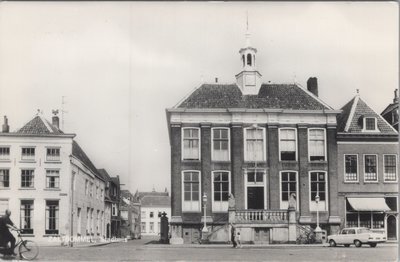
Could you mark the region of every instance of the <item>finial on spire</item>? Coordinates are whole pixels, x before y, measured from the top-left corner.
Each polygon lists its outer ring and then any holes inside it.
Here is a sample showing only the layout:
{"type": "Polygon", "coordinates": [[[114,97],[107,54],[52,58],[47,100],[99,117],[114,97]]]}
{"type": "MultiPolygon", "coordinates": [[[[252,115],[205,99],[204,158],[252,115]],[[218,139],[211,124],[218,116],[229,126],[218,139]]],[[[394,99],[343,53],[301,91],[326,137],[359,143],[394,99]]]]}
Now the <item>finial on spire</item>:
{"type": "Polygon", "coordinates": [[[246,11],[246,35],[245,33],[246,39],[246,47],[250,47],[250,37],[249,28],[248,15],[248,11],[246,11]]]}
{"type": "Polygon", "coordinates": [[[246,29],[247,33],[249,29],[248,22],[248,11],[246,11],[246,29]]]}

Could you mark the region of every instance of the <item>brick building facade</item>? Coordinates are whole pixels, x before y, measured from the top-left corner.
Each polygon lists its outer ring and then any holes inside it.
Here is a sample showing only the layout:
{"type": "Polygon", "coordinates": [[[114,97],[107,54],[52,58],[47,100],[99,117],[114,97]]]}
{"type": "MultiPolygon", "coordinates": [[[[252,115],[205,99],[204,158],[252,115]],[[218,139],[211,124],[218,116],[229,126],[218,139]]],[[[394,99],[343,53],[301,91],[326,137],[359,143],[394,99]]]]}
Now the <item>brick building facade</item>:
{"type": "Polygon", "coordinates": [[[301,230],[316,226],[316,214],[318,209],[321,227],[329,232],[338,228],[341,222],[337,202],[337,161],[336,116],[340,111],[335,110],[318,98],[317,78],[310,78],[305,89],[296,84],[262,84],[261,75],[256,68],[256,49],[250,46],[249,35],[246,35],[246,46],[239,51],[242,61],[242,71],[236,75],[236,84],[203,84],[174,107],[167,109],[167,118],[171,150],[171,243],[196,243],[201,236],[201,230],[205,219],[208,227],[207,241],[229,242],[229,223],[241,229],[243,241],[254,242],[293,242],[301,230]],[[288,213],[290,198],[295,198],[295,227],[290,227],[288,213]],[[235,205],[228,210],[230,193],[235,199],[235,205]],[[204,209],[203,196],[207,196],[206,209],[206,216],[204,219],[204,209]],[[320,199],[317,205],[317,194],[320,199]]]}
{"type": "Polygon", "coordinates": [[[338,196],[337,200],[342,221],[342,226],[358,226],[371,228],[375,231],[384,233],[388,240],[398,240],[398,233],[398,153],[399,145],[397,131],[378,114],[374,111],[357,95],[342,108],[342,112],[338,117],[338,196]]]}

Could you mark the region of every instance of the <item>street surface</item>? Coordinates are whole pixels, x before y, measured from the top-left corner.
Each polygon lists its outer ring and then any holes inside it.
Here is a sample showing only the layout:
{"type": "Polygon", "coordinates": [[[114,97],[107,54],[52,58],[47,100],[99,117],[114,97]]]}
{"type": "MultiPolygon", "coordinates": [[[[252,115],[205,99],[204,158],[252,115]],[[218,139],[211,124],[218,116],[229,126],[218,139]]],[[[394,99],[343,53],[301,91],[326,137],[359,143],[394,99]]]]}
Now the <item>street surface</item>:
{"type": "Polygon", "coordinates": [[[337,247],[333,248],[329,247],[313,246],[281,246],[277,245],[263,246],[245,246],[240,249],[234,249],[225,245],[218,246],[214,245],[207,247],[202,246],[190,247],[186,245],[182,247],[166,245],[151,244],[151,238],[118,243],[114,243],[102,246],[90,247],[41,247],[38,261],[161,261],[250,261],[375,261],[397,261],[397,245],[393,244],[385,244],[379,245],[375,248],[364,246],[360,248],[351,247],[347,248],[343,247],[337,247]]]}

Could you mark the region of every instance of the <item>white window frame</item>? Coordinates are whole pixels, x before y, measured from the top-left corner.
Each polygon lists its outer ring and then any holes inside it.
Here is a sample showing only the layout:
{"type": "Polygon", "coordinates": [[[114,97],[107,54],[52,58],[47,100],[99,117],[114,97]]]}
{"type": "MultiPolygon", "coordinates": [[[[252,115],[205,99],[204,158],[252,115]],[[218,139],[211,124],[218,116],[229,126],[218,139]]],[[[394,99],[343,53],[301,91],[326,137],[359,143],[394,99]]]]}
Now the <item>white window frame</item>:
{"type": "Polygon", "coordinates": [[[61,148],[59,147],[47,147],[45,148],[46,156],[46,161],[49,162],[60,162],[61,160],[61,148]],[[54,158],[52,159],[53,156],[48,154],[47,150],[49,149],[52,150],[57,150],[59,151],[58,158],[54,158]],[[51,156],[50,158],[48,157],[51,156]]]}
{"type": "MultiPolygon", "coordinates": [[[[0,186],[0,188],[8,188],[6,189],[10,188],[10,183],[11,179],[10,172],[10,168],[6,168],[0,167],[0,171],[6,171],[8,176],[8,185],[7,187],[3,186],[0,186]]],[[[4,185],[4,175],[5,175],[3,172],[3,181],[2,181],[4,185]]]]}
{"type": "Polygon", "coordinates": [[[298,171],[292,170],[283,170],[279,172],[279,195],[280,209],[288,209],[289,205],[289,201],[282,201],[282,173],[288,172],[295,173],[296,175],[296,210],[298,210],[300,209],[299,204],[299,182],[298,171]]]}
{"type": "Polygon", "coordinates": [[[378,183],[379,181],[379,159],[377,154],[363,154],[363,165],[364,179],[364,183],[378,183]],[[366,164],[365,158],[366,156],[370,156],[371,155],[376,157],[376,180],[366,180],[366,173],[365,166],[366,168],[365,162],[366,164]]]}
{"type": "Polygon", "coordinates": [[[329,210],[329,195],[328,176],[328,172],[324,170],[311,170],[313,171],[309,171],[309,179],[308,183],[309,189],[309,208],[310,212],[318,211],[317,210],[316,205],[316,201],[312,201],[311,198],[311,173],[324,173],[325,177],[325,195],[324,208],[322,208],[321,203],[321,201],[319,201],[318,208],[318,210],[324,212],[329,210]]]}
{"type": "Polygon", "coordinates": [[[379,130],[377,124],[377,118],[375,117],[370,117],[366,116],[368,117],[363,117],[363,127],[362,132],[379,132],[379,130]],[[367,119],[374,119],[375,125],[375,129],[373,130],[367,130],[366,127],[366,123],[367,119]]]}
{"type": "Polygon", "coordinates": [[[48,189],[60,189],[61,185],[61,182],[60,169],[45,169],[45,188],[48,189]],[[47,178],[50,177],[58,177],[58,186],[53,187],[49,187],[47,182],[47,178]],[[53,171],[58,172],[58,175],[52,175],[52,173],[53,171]]]}
{"type": "Polygon", "coordinates": [[[231,141],[230,128],[226,127],[214,127],[212,128],[211,129],[211,157],[212,161],[230,161],[231,147],[231,141]],[[221,130],[219,129],[223,129],[228,131],[228,158],[227,160],[223,160],[215,159],[214,152],[214,130],[221,130]]]}
{"type": "Polygon", "coordinates": [[[198,170],[183,170],[181,173],[181,189],[182,193],[181,194],[182,212],[191,213],[196,213],[201,212],[202,201],[202,197],[201,178],[201,172],[198,170]],[[199,200],[197,201],[185,201],[184,198],[184,192],[185,194],[184,187],[184,174],[187,172],[196,172],[198,173],[199,181],[198,180],[199,186],[199,200]],[[193,202],[198,202],[198,207],[193,207],[193,202]],[[190,202],[190,207],[185,206],[185,202],[190,202]]]}
{"type": "Polygon", "coordinates": [[[231,172],[228,170],[216,170],[211,172],[211,176],[212,196],[212,202],[211,200],[212,206],[212,211],[217,213],[220,212],[224,213],[228,212],[229,203],[228,199],[227,201],[221,201],[223,200],[218,201],[214,201],[214,177],[215,173],[223,172],[228,173],[228,195],[231,194],[231,172]]]}
{"type": "Polygon", "coordinates": [[[307,134],[308,150],[308,158],[309,162],[321,162],[316,160],[311,160],[310,147],[310,131],[313,130],[323,130],[324,132],[324,160],[321,161],[327,161],[327,141],[326,132],[326,128],[308,128],[307,134]]]}
{"type": "Polygon", "coordinates": [[[252,186],[263,187],[264,189],[264,209],[268,209],[268,205],[267,182],[267,176],[266,169],[262,168],[249,168],[244,170],[244,190],[245,195],[244,199],[245,203],[244,202],[245,209],[248,209],[247,200],[247,188],[248,186],[252,186]],[[248,175],[249,171],[252,172],[262,172],[263,174],[263,181],[262,185],[261,183],[257,184],[257,182],[252,183],[248,182],[248,175]]]}
{"type": "Polygon", "coordinates": [[[258,127],[249,126],[251,127],[244,128],[243,137],[243,141],[244,157],[244,161],[247,162],[265,162],[266,160],[266,128],[257,126],[258,127]],[[263,156],[262,160],[256,160],[248,159],[247,146],[247,130],[251,130],[249,129],[260,129],[262,130],[263,142],[263,156]]]}
{"type": "Polygon", "coordinates": [[[279,149],[279,161],[297,161],[298,159],[298,141],[297,128],[285,127],[281,127],[283,128],[279,128],[278,137],[278,141],[279,141],[278,145],[279,149]],[[281,157],[281,130],[294,130],[295,132],[295,159],[293,160],[282,160],[281,157]]]}
{"type": "Polygon", "coordinates": [[[359,159],[358,154],[354,153],[350,153],[348,154],[344,154],[343,159],[343,166],[344,182],[347,183],[359,183],[359,178],[360,174],[359,169],[359,159]],[[349,155],[355,155],[357,160],[357,180],[347,180],[346,177],[346,156],[348,156],[349,155]]]}
{"type": "Polygon", "coordinates": [[[34,162],[36,159],[36,147],[34,146],[21,146],[21,161],[34,162]],[[32,149],[34,150],[34,154],[32,155],[24,155],[23,153],[23,149],[32,149]]]}
{"type": "Polygon", "coordinates": [[[0,149],[8,149],[8,154],[0,154],[0,161],[8,161],[10,160],[11,152],[11,147],[9,146],[0,146],[0,149]]]}
{"type": "Polygon", "coordinates": [[[197,127],[183,127],[181,130],[181,160],[184,161],[200,161],[201,159],[201,128],[197,127]],[[198,141],[199,146],[198,149],[198,155],[199,155],[198,159],[185,159],[184,154],[184,130],[186,130],[187,129],[197,129],[198,131],[199,136],[198,141]]]}
{"type": "Polygon", "coordinates": [[[383,177],[385,183],[397,183],[398,181],[398,155],[396,154],[383,154],[383,175],[384,179],[383,177]],[[396,180],[386,180],[385,165],[385,156],[395,156],[395,160],[396,166],[395,170],[396,174],[396,180]]]}

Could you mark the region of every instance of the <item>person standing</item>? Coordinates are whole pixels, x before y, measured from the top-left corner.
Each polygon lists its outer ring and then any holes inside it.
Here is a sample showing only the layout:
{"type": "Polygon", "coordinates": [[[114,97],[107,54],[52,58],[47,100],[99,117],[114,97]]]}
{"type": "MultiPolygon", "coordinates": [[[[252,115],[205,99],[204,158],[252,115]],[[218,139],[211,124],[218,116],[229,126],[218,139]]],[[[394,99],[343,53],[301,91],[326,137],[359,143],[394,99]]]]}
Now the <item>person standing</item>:
{"type": "Polygon", "coordinates": [[[242,248],[241,240],[241,236],[240,231],[238,228],[236,235],[236,241],[237,247],[242,248]]]}
{"type": "Polygon", "coordinates": [[[233,248],[236,248],[237,247],[236,238],[236,232],[235,228],[233,224],[231,224],[231,241],[233,245],[233,248]]]}

